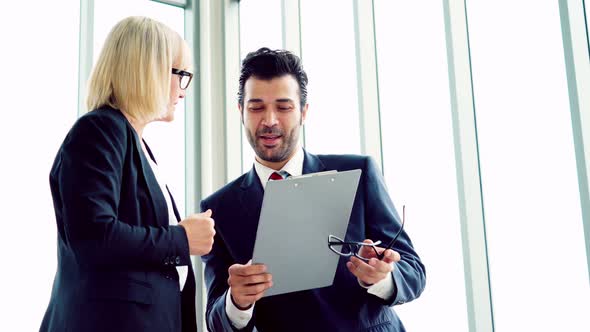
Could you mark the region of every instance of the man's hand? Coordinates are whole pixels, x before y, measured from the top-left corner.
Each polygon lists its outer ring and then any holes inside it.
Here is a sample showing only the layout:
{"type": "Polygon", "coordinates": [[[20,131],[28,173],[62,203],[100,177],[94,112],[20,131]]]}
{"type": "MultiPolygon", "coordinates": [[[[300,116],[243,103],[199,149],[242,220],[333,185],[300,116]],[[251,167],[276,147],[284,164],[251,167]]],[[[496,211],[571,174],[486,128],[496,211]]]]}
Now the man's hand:
{"type": "Polygon", "coordinates": [[[214,235],[215,235],[214,224],[214,220],[211,218],[212,212],[209,208],[208,210],[202,213],[190,215],[179,223],[185,230],[188,241],[190,253],[192,255],[204,255],[210,252],[212,248],[214,235]]]}
{"type": "Polygon", "coordinates": [[[231,297],[235,305],[241,310],[246,310],[255,302],[263,296],[265,291],[273,285],[272,280],[272,275],[266,272],[268,268],[263,264],[258,264],[252,265],[250,261],[247,265],[235,264],[231,265],[228,270],[229,276],[228,281],[231,291],[231,297]]]}
{"type": "MultiPolygon", "coordinates": [[[[354,275],[361,281],[366,284],[371,285],[383,280],[393,269],[392,262],[398,262],[401,258],[399,253],[393,250],[389,249],[385,251],[383,259],[379,260],[376,255],[374,249],[363,245],[359,253],[360,257],[368,258],[370,262],[366,263],[357,257],[352,256],[346,264],[350,272],[354,275]]],[[[376,247],[379,254],[383,252],[384,248],[376,247]]],[[[373,243],[371,239],[366,239],[363,243],[373,243]]]]}

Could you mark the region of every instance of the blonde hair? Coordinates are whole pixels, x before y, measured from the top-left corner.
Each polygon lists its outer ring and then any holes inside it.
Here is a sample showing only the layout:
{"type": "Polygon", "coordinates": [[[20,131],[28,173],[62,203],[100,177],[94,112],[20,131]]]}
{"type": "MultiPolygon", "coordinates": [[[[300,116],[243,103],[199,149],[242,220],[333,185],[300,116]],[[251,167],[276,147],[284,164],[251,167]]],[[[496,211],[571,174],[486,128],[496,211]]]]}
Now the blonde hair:
{"type": "Polygon", "coordinates": [[[136,119],[149,122],[162,116],[166,110],[170,93],[170,85],[172,77],[171,70],[174,65],[183,70],[187,70],[192,59],[187,45],[180,35],[162,23],[146,17],[129,17],[116,24],[107,37],[103,48],[90,76],[86,103],[89,112],[106,105],[118,109],[136,119]]]}

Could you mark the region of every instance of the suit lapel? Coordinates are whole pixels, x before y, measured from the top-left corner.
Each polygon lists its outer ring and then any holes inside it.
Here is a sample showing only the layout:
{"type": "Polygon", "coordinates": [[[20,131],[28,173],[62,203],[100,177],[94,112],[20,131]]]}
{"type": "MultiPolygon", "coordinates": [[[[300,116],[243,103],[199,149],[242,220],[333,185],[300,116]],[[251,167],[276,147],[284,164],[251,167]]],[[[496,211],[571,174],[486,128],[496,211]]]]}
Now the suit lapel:
{"type": "Polygon", "coordinates": [[[251,217],[255,217],[259,216],[264,192],[261,184],[257,174],[254,167],[246,175],[240,186],[241,191],[240,194],[240,201],[242,208],[246,215],[251,217]]]}
{"type": "Polygon", "coordinates": [[[232,224],[231,234],[236,237],[234,241],[227,241],[232,244],[232,254],[238,263],[245,264],[252,256],[256,235],[260,213],[263,196],[263,189],[254,167],[244,177],[238,193],[240,209],[236,214],[241,222],[232,224]]]}
{"type": "Polygon", "coordinates": [[[318,156],[311,154],[304,150],[304,158],[302,172],[304,174],[326,171],[326,168],[322,161],[320,160],[318,156]]]}
{"type": "MultiPolygon", "coordinates": [[[[174,215],[178,223],[179,222],[181,221],[181,217],[178,210],[174,199],[172,193],[171,193],[167,184],[165,185],[166,189],[167,192],[165,193],[161,191],[162,188],[155,177],[152,179],[155,180],[157,185],[158,185],[156,191],[162,193],[162,195],[167,195],[170,199],[174,215]]],[[[143,141],[150,158],[151,158],[156,165],[157,165],[157,163],[153,154],[150,148],[145,141],[143,141]]],[[[152,175],[154,175],[151,166],[149,168],[151,172],[148,172],[152,175]]],[[[166,206],[166,215],[170,215],[168,213],[168,206],[166,206]]],[[[153,200],[153,203],[156,204],[156,200],[153,200]]],[[[149,166],[149,160],[144,160],[147,161],[149,166]]]]}
{"type": "MultiPolygon", "coordinates": [[[[168,225],[169,222],[168,211],[166,204],[158,204],[158,202],[165,202],[165,199],[155,176],[144,153],[138,136],[134,130],[130,128],[135,139],[135,145],[139,156],[140,162],[139,164],[144,178],[147,184],[146,193],[150,198],[154,214],[156,219],[155,222],[157,225],[162,226],[160,223],[164,221],[164,225],[168,225]],[[159,201],[155,200],[156,196],[162,197],[159,201]]],[[[148,152],[151,156],[151,151],[147,148],[148,152]]]]}
{"type": "Polygon", "coordinates": [[[172,194],[169,189],[167,184],[166,186],[167,194],[169,195],[171,202],[173,210],[175,217],[179,223],[183,220],[182,219],[179,212],[172,194]]]}

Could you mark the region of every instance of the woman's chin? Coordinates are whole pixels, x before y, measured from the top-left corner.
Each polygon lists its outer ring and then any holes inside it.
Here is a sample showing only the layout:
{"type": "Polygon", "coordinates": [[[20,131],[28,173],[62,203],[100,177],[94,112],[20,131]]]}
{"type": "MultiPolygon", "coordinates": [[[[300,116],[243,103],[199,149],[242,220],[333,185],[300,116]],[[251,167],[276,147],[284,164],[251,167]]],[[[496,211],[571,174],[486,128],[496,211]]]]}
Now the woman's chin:
{"type": "Polygon", "coordinates": [[[168,112],[168,113],[159,118],[158,121],[169,122],[173,121],[175,117],[174,114],[174,112],[168,112]]]}

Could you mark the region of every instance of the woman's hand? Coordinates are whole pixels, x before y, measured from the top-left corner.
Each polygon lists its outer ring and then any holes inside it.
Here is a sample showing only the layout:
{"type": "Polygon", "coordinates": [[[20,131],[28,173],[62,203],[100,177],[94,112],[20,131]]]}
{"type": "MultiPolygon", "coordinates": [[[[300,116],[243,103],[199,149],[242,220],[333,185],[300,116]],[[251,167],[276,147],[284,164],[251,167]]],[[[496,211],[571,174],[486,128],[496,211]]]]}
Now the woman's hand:
{"type": "Polygon", "coordinates": [[[212,248],[214,235],[215,235],[214,224],[214,220],[211,218],[212,212],[209,208],[208,210],[202,213],[190,215],[179,223],[185,230],[189,244],[190,254],[193,255],[204,255],[210,252],[212,248]]]}

